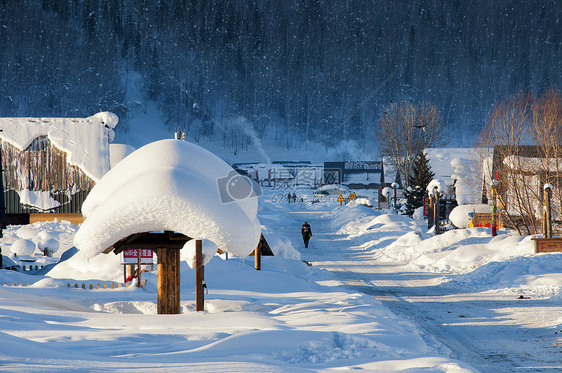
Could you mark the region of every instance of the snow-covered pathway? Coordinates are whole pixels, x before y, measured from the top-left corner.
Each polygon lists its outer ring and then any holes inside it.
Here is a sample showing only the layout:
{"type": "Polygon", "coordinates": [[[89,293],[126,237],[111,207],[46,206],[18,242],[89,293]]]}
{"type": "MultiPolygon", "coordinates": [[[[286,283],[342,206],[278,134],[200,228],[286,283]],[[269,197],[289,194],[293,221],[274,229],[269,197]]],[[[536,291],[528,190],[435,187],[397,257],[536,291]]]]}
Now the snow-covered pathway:
{"type": "Polygon", "coordinates": [[[552,315],[561,312],[562,308],[547,300],[533,299],[518,299],[515,295],[496,292],[471,292],[438,284],[442,281],[442,275],[428,272],[408,272],[401,264],[376,261],[370,252],[359,246],[354,246],[347,236],[336,234],[329,214],[330,206],[313,206],[299,205],[287,213],[296,221],[307,221],[311,224],[314,235],[307,250],[296,237],[292,243],[302,252],[302,259],[311,262],[314,267],[328,270],[331,275],[317,281],[323,285],[334,286],[344,286],[375,297],[396,313],[404,316],[417,326],[426,343],[444,355],[465,362],[482,371],[514,371],[529,370],[539,372],[550,372],[560,369],[558,338],[554,330],[560,318],[552,315]]]}

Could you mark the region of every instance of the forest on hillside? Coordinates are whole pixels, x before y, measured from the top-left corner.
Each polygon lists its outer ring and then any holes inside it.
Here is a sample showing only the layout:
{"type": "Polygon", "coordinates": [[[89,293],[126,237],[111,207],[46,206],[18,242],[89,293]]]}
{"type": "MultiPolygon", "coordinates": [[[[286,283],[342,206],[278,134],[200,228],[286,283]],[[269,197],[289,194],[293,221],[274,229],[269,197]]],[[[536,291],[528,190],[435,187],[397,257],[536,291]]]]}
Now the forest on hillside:
{"type": "Polygon", "coordinates": [[[562,85],[562,6],[555,0],[519,1],[352,0],[348,1],[318,0],[229,1],[201,0],[0,0],[0,116],[89,116],[104,109],[114,112],[121,118],[120,130],[126,130],[128,112],[150,100],[156,102],[170,127],[182,127],[190,139],[197,141],[204,137],[224,142],[225,147],[236,147],[243,141],[250,141],[249,133],[262,137],[269,132],[288,150],[308,141],[322,142],[328,146],[340,140],[355,139],[360,144],[371,141],[380,113],[392,100],[433,101],[453,136],[451,145],[466,145],[483,125],[487,114],[496,102],[517,92],[531,90],[536,92],[562,85]],[[129,81],[137,74],[141,77],[144,102],[128,101],[126,92],[129,81]]]}

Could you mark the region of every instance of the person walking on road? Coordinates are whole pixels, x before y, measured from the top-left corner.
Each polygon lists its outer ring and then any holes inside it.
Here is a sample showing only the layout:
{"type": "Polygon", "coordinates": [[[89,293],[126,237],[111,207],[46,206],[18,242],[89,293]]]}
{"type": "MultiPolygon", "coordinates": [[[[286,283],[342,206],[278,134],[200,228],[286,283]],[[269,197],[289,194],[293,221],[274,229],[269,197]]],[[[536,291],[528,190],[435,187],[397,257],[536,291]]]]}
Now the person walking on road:
{"type": "Polygon", "coordinates": [[[310,225],[305,221],[302,227],[301,231],[303,238],[305,246],[305,248],[308,248],[308,244],[310,239],[311,236],[312,238],[312,234],[310,225]]]}

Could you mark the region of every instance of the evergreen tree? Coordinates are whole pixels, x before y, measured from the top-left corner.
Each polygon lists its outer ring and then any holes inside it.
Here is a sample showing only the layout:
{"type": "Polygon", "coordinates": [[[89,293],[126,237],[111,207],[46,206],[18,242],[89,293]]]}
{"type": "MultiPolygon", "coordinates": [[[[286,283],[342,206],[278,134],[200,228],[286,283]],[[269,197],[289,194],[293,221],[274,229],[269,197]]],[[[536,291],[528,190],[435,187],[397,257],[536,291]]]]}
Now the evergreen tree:
{"type": "Polygon", "coordinates": [[[406,210],[404,214],[411,217],[416,209],[422,206],[424,197],[427,193],[426,188],[433,178],[434,174],[431,170],[429,163],[424,151],[421,151],[415,158],[411,175],[409,175],[409,187],[404,193],[406,200],[406,210]]]}

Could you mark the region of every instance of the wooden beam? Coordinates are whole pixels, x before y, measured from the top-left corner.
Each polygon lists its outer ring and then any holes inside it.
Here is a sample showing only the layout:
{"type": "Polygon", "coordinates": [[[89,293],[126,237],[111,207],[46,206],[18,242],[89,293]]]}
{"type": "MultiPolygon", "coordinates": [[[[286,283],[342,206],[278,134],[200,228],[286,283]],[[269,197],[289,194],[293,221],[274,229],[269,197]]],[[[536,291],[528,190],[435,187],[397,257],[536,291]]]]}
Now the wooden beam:
{"type": "Polygon", "coordinates": [[[179,233],[166,231],[161,233],[148,232],[142,233],[136,233],[122,239],[104,250],[103,253],[108,253],[112,251],[116,254],[118,254],[127,249],[151,249],[155,251],[160,248],[177,249],[181,249],[187,241],[191,240],[191,238],[179,233]]]}
{"type": "Polygon", "coordinates": [[[83,223],[85,218],[81,213],[29,213],[29,223],[52,221],[58,219],[59,221],[64,220],[70,221],[73,224],[77,225],[83,223]]]}

